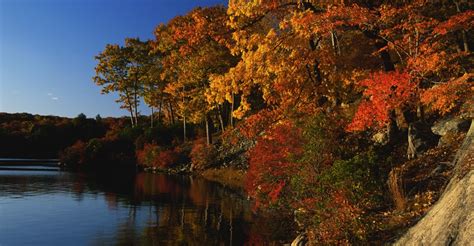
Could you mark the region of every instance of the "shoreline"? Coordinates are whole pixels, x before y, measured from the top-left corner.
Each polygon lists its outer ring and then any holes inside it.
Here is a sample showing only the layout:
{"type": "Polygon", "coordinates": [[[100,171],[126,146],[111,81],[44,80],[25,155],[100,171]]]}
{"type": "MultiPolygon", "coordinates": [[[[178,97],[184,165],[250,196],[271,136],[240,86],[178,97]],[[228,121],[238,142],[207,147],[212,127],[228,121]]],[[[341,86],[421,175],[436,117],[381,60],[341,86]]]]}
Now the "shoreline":
{"type": "Polygon", "coordinates": [[[246,172],[242,170],[236,169],[230,167],[218,168],[212,168],[203,170],[195,171],[189,171],[189,169],[183,167],[179,168],[168,168],[150,167],[142,168],[142,171],[147,173],[160,174],[160,173],[170,175],[186,175],[202,177],[208,181],[217,183],[231,190],[235,191],[239,193],[244,197],[246,197],[245,186],[245,176],[246,172]]]}

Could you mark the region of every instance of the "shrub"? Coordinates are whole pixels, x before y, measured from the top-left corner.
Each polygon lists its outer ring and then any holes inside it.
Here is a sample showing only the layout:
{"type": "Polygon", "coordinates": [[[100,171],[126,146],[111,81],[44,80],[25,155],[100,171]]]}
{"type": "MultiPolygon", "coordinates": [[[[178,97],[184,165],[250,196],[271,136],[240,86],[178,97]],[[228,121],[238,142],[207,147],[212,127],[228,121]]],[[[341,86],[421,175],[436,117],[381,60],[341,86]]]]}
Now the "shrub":
{"type": "Polygon", "coordinates": [[[348,155],[345,146],[344,124],[337,124],[338,120],[326,114],[317,116],[304,122],[304,128],[300,128],[294,123],[288,121],[279,123],[268,130],[258,138],[255,147],[249,151],[250,166],[246,177],[246,190],[255,200],[255,207],[268,207],[282,209],[286,211],[297,211],[296,215],[298,224],[308,229],[311,238],[316,242],[323,244],[342,244],[364,239],[367,229],[364,223],[364,211],[375,203],[381,187],[377,181],[375,159],[373,152],[362,153],[346,159],[342,158],[348,155]]]}
{"type": "Polygon", "coordinates": [[[85,151],[90,158],[91,159],[97,159],[98,156],[103,149],[104,147],[104,143],[103,145],[104,140],[103,140],[95,138],[89,141],[86,146],[85,151]]]}
{"type": "Polygon", "coordinates": [[[180,148],[168,149],[161,149],[158,145],[154,144],[148,144],[147,142],[142,150],[138,150],[136,156],[137,154],[137,160],[138,164],[147,167],[154,167],[169,168],[174,166],[179,163],[182,158],[182,154],[180,148]]]}
{"type": "Polygon", "coordinates": [[[364,223],[364,210],[374,205],[377,201],[378,192],[381,186],[374,174],[375,157],[372,152],[357,155],[350,159],[346,160],[338,160],[334,162],[332,166],[322,170],[316,177],[313,187],[309,193],[313,199],[310,200],[302,199],[308,202],[299,204],[307,211],[304,219],[300,217],[313,233],[314,241],[324,243],[333,243],[337,244],[352,241],[363,240],[367,230],[368,223],[364,223]]]}
{"type": "Polygon", "coordinates": [[[192,169],[201,169],[201,170],[211,166],[215,163],[216,155],[217,157],[217,152],[215,148],[212,144],[208,145],[205,138],[201,138],[199,139],[194,141],[192,149],[190,155],[192,167],[192,169]]]}
{"type": "Polygon", "coordinates": [[[84,165],[86,162],[86,154],[85,148],[86,150],[86,145],[83,141],[79,140],[71,146],[62,151],[59,156],[61,163],[63,163],[68,166],[72,165],[76,166],[77,165],[84,165]]]}
{"type": "Polygon", "coordinates": [[[127,126],[125,127],[120,129],[119,133],[118,134],[118,138],[127,140],[132,141],[136,140],[143,132],[143,129],[139,127],[133,127],[127,126]]]}
{"type": "Polygon", "coordinates": [[[60,155],[60,160],[71,168],[84,168],[89,169],[112,168],[130,168],[135,167],[134,146],[132,142],[124,139],[111,139],[103,138],[99,139],[95,138],[86,143],[79,141],[62,151],[60,155]]]}
{"type": "Polygon", "coordinates": [[[174,149],[170,149],[168,150],[164,150],[159,153],[158,161],[158,165],[161,167],[166,168],[172,167],[177,164],[177,163],[180,158],[180,153],[174,149]]]}

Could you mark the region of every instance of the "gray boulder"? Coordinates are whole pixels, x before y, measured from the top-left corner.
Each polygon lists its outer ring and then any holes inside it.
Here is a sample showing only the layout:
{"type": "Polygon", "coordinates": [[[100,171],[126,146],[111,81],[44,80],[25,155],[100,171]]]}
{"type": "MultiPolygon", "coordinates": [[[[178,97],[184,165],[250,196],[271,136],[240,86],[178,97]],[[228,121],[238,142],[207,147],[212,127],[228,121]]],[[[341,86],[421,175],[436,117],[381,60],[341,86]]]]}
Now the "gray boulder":
{"type": "Polygon", "coordinates": [[[402,246],[409,245],[433,245],[437,246],[452,245],[473,245],[474,239],[474,141],[474,125],[472,122],[470,129],[453,162],[454,166],[454,175],[439,200],[424,217],[394,244],[402,246]]]}
{"type": "Polygon", "coordinates": [[[443,136],[449,133],[454,134],[456,134],[462,132],[466,132],[469,128],[470,124],[470,120],[463,119],[458,117],[449,117],[440,120],[434,123],[434,124],[431,128],[432,132],[437,135],[443,136]]]}
{"type": "Polygon", "coordinates": [[[441,136],[438,143],[438,146],[443,146],[448,144],[452,142],[454,136],[462,132],[466,132],[469,128],[470,124],[470,120],[465,119],[460,117],[452,117],[452,116],[440,120],[436,122],[431,128],[432,132],[437,135],[441,136]]]}

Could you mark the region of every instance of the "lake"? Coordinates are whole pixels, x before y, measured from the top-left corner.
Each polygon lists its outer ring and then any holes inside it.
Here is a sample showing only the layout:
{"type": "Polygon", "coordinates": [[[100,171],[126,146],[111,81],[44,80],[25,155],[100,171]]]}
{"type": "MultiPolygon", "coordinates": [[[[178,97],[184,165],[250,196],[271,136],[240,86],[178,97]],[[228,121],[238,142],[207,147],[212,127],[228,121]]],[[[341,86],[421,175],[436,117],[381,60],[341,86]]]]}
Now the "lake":
{"type": "Polygon", "coordinates": [[[277,245],[291,241],[292,234],[287,231],[288,226],[285,221],[267,216],[258,216],[252,211],[250,202],[237,193],[221,186],[196,177],[143,173],[111,173],[94,174],[74,173],[56,170],[28,167],[24,169],[1,166],[0,171],[0,246],[17,245],[245,245],[277,245]]]}

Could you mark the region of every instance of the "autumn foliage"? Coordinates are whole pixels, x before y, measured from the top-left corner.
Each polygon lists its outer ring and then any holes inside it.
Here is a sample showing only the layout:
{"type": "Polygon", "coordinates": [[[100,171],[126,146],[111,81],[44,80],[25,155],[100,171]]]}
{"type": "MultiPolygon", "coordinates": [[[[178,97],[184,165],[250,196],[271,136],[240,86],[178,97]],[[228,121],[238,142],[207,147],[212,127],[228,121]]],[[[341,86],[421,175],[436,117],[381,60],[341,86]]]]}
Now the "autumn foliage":
{"type": "Polygon", "coordinates": [[[388,123],[390,119],[390,111],[401,108],[414,103],[416,92],[416,86],[415,82],[410,81],[410,76],[406,73],[396,71],[394,72],[380,72],[369,75],[369,78],[360,82],[360,86],[364,87],[363,98],[355,114],[351,124],[348,125],[348,130],[356,131],[357,130],[363,130],[369,128],[374,128],[381,127],[388,123]]]}
{"type": "Polygon", "coordinates": [[[151,167],[168,168],[172,167],[177,164],[180,159],[181,152],[180,154],[179,148],[171,149],[163,149],[158,146],[159,145],[146,143],[142,149],[137,151],[136,156],[137,154],[137,160],[138,164],[147,167],[151,167]]]}
{"type": "Polygon", "coordinates": [[[256,146],[250,150],[249,154],[250,158],[249,163],[250,164],[247,176],[246,185],[246,189],[249,194],[256,198],[256,207],[262,205],[267,206],[276,203],[278,199],[284,197],[286,185],[289,183],[292,173],[297,171],[299,165],[296,161],[298,156],[303,153],[301,131],[290,122],[282,122],[271,129],[264,135],[258,138],[256,146]]]}
{"type": "Polygon", "coordinates": [[[193,142],[194,143],[190,154],[192,169],[199,170],[213,165],[214,164],[217,153],[215,147],[212,145],[208,145],[205,138],[201,138],[193,142]]]}
{"type": "MultiPolygon", "coordinates": [[[[195,9],[156,27],[154,40],[146,41],[127,39],[124,46],[110,45],[98,56],[95,81],[105,92],[118,92],[121,105],[129,111],[132,125],[129,136],[140,135],[137,108],[141,98],[156,112],[149,117],[152,126],[158,119],[160,126],[181,126],[182,134],[174,133],[173,143],[158,146],[149,138],[137,138],[137,159],[142,166],[173,167],[179,152],[174,146],[182,144],[190,147],[191,170],[200,170],[216,166],[226,150],[242,157],[245,150],[249,165],[246,182],[246,191],[255,201],[256,209],[277,208],[294,214],[313,242],[324,244],[363,243],[372,228],[366,224],[366,212],[373,209],[384,189],[384,179],[394,166],[393,159],[402,159],[396,155],[404,145],[398,142],[414,123],[427,124],[426,130],[440,115],[461,114],[473,101],[472,71],[473,67],[472,50],[473,5],[467,1],[266,1],[231,0],[227,7],[219,6],[195,9]],[[371,146],[372,135],[388,125],[390,142],[384,146],[371,146]],[[206,133],[206,138],[196,138],[190,132],[194,130],[206,133]]],[[[84,146],[79,143],[71,151],[84,146]]]]}
{"type": "Polygon", "coordinates": [[[74,163],[81,166],[85,164],[86,163],[86,159],[85,152],[86,144],[82,141],[79,140],[71,146],[62,152],[60,157],[65,164],[74,163]]]}
{"type": "Polygon", "coordinates": [[[467,102],[472,104],[474,99],[474,86],[468,81],[472,78],[472,74],[465,74],[464,76],[455,80],[435,86],[427,90],[424,90],[421,94],[421,102],[429,107],[430,110],[437,112],[441,114],[446,114],[450,112],[459,107],[462,103],[467,102]]]}

